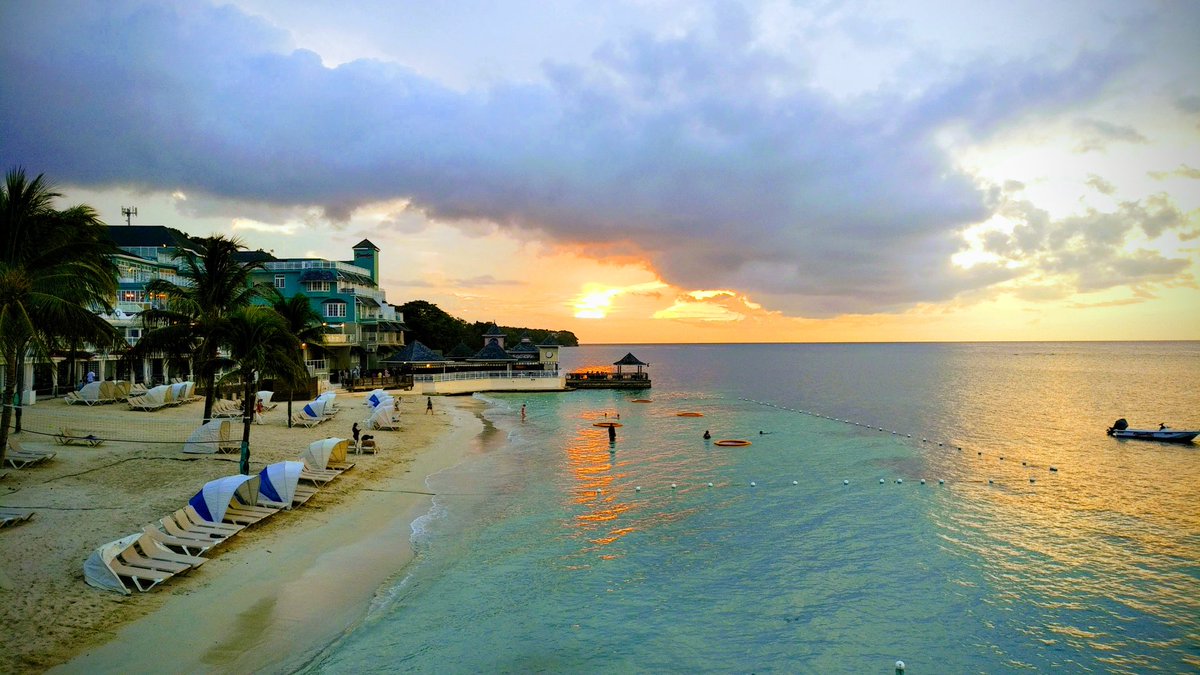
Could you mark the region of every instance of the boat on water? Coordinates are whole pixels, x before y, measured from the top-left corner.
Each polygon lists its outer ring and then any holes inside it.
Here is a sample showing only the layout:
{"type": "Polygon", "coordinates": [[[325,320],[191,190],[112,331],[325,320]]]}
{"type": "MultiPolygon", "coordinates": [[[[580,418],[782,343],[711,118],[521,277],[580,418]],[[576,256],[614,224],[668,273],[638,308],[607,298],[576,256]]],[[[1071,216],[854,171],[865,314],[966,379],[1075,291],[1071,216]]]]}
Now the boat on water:
{"type": "Polygon", "coordinates": [[[1129,429],[1127,420],[1120,418],[1105,432],[1115,438],[1180,443],[1190,443],[1200,434],[1200,430],[1177,430],[1160,423],[1159,429],[1129,429]]]}

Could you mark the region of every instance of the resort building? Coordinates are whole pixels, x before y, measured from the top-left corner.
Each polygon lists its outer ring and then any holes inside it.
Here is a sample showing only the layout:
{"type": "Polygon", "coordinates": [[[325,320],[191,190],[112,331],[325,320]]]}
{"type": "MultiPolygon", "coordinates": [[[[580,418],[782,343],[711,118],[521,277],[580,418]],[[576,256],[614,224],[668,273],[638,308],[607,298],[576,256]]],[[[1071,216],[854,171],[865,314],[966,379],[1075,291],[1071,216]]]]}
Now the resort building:
{"type": "MultiPolygon", "coordinates": [[[[340,261],[312,258],[277,258],[265,251],[244,251],[238,255],[243,262],[259,261],[264,267],[253,274],[254,282],[272,285],[286,298],[303,292],[324,321],[325,333],[320,345],[306,345],[306,361],[313,376],[324,379],[339,371],[366,373],[381,367],[378,357],[404,345],[402,314],[387,301],[379,285],[379,248],[366,239],[352,247],[353,259],[340,261]]],[[[147,283],[157,278],[183,285],[177,253],[182,250],[196,251],[193,240],[183,232],[163,226],[109,226],[109,235],[121,251],[114,259],[119,270],[118,289],[113,312],[103,317],[121,332],[130,348],[138,342],[143,331],[140,313],[162,301],[146,292],[147,283]]],[[[176,378],[193,379],[194,364],[188,354],[157,354],[134,360],[127,350],[99,350],[91,345],[76,345],[51,353],[49,359],[29,359],[21,376],[23,397],[26,402],[76,389],[80,381],[91,380],[129,380],[152,385],[176,378]]]]}

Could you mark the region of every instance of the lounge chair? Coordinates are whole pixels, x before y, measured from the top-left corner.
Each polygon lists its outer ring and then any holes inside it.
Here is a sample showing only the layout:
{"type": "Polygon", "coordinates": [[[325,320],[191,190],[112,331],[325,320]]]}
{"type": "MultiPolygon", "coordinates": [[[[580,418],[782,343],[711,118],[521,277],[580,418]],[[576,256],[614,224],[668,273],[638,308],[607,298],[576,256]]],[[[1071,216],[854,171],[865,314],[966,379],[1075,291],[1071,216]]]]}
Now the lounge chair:
{"type": "Polygon", "coordinates": [[[376,440],[373,438],[361,440],[355,443],[354,450],[355,454],[363,454],[365,453],[376,454],[378,450],[378,446],[376,440]]]}
{"type": "Polygon", "coordinates": [[[188,521],[186,517],[178,512],[161,518],[159,524],[164,532],[169,536],[185,540],[194,539],[212,546],[216,546],[234,536],[237,532],[226,532],[195,526],[188,521]]]}
{"type": "Polygon", "coordinates": [[[126,564],[115,557],[111,560],[106,561],[107,567],[124,580],[126,578],[130,579],[139,592],[146,592],[174,575],[174,573],[156,569],[139,567],[126,564]]]}
{"type": "Polygon", "coordinates": [[[26,450],[14,439],[10,438],[8,441],[8,451],[5,456],[5,462],[14,468],[19,469],[38,464],[53,458],[57,453],[50,452],[26,450]]]}
{"type": "Polygon", "coordinates": [[[193,569],[207,562],[206,558],[176,552],[169,549],[159,542],[150,534],[144,532],[136,541],[136,545],[147,559],[166,561],[186,565],[193,569]]]}
{"type": "Polygon", "coordinates": [[[104,443],[104,439],[98,437],[94,434],[80,432],[67,428],[61,428],[60,433],[55,435],[56,442],[62,445],[85,445],[91,447],[96,447],[104,443]]]}
{"type": "Polygon", "coordinates": [[[147,558],[132,545],[117,554],[117,559],[129,566],[148,569],[159,570],[173,574],[185,572],[191,569],[190,565],[173,561],[155,558],[147,558]]]}
{"type": "Polygon", "coordinates": [[[214,539],[210,537],[192,536],[178,536],[169,534],[152,525],[148,525],[143,528],[144,533],[160,545],[187,555],[197,556],[211,549],[223,541],[214,539]]]}
{"type": "Polygon", "coordinates": [[[177,520],[183,518],[179,521],[181,525],[187,524],[192,529],[208,530],[222,536],[236,534],[246,527],[240,524],[223,522],[219,523],[210,522],[203,518],[192,506],[188,505],[176,513],[177,520]]]}
{"type": "Polygon", "coordinates": [[[154,401],[144,396],[130,396],[127,400],[130,410],[156,411],[166,406],[166,402],[154,401]]]}
{"type": "Polygon", "coordinates": [[[16,525],[30,520],[35,512],[31,510],[17,509],[4,507],[0,507],[0,528],[16,525]]]}
{"type": "Polygon", "coordinates": [[[298,425],[310,428],[319,425],[325,418],[312,417],[301,411],[293,414],[292,421],[294,425],[298,425]]]}
{"type": "Polygon", "coordinates": [[[64,396],[64,402],[69,405],[82,403],[87,405],[89,402],[79,396],[77,392],[72,391],[66,393],[64,396]]]}

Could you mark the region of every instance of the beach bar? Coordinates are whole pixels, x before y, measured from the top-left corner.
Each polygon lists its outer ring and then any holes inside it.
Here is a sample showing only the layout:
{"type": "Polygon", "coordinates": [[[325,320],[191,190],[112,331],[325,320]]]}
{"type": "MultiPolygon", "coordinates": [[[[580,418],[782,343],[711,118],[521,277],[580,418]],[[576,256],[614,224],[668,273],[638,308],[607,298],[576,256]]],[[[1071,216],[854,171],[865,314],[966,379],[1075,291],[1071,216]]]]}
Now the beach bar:
{"type": "Polygon", "coordinates": [[[650,375],[642,369],[651,365],[640,360],[631,353],[627,353],[624,357],[613,364],[615,370],[608,368],[583,368],[569,372],[566,376],[566,387],[573,389],[647,389],[651,387],[650,375]],[[628,372],[626,368],[635,368],[634,372],[628,372]]]}

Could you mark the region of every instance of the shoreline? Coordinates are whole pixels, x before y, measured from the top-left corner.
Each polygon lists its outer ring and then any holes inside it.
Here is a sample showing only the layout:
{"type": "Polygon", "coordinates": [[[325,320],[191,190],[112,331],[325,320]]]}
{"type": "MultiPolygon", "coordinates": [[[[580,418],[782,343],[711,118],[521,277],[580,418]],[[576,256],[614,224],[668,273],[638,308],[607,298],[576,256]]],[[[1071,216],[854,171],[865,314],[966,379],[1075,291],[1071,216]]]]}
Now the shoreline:
{"type": "MultiPolygon", "coordinates": [[[[481,414],[487,405],[472,398],[454,400],[442,397],[436,415],[428,416],[411,404],[402,416],[405,431],[376,433],[384,448],[375,456],[349,455],[356,467],[323,488],[311,502],[250,528],[225,550],[217,550],[201,568],[147,592],[124,597],[85,586],[79,564],[88,552],[77,552],[80,539],[93,548],[121,534],[67,518],[73,537],[61,537],[80,559],[67,555],[66,570],[45,570],[29,607],[45,599],[46,610],[23,612],[19,606],[2,610],[5,660],[16,670],[51,670],[64,673],[107,671],[151,672],[166,669],[178,672],[289,672],[307,665],[366,616],[378,589],[412,562],[412,523],[430,511],[432,498],[425,485],[428,477],[461,462],[476,445],[484,429],[481,414]],[[46,635],[37,624],[66,624],[67,635],[46,635]]],[[[262,436],[287,438],[296,455],[306,439],[340,435],[328,422],[312,430],[263,431],[262,436]]],[[[190,475],[195,463],[221,475],[233,472],[225,462],[161,462],[190,475]]],[[[33,522],[4,533],[6,544],[24,528],[28,538],[54,537],[62,532],[37,533],[33,522]]],[[[21,592],[25,579],[0,577],[0,596],[21,592]]],[[[85,495],[68,496],[61,483],[74,474],[43,480],[60,488],[55,496],[76,503],[85,495]]],[[[6,546],[2,569],[11,572],[22,551],[6,546]]],[[[117,514],[108,518],[134,532],[148,517],[125,521],[117,514]]],[[[352,411],[363,396],[338,393],[352,411]]],[[[275,461],[270,452],[258,451],[255,463],[275,461]]],[[[359,414],[351,411],[336,427],[348,426],[359,414]]],[[[171,490],[171,505],[186,499],[186,494],[171,490]]],[[[158,513],[156,498],[138,512],[158,513]]],[[[37,483],[5,494],[37,491],[37,483]]],[[[43,520],[63,519],[48,509],[43,520]]],[[[144,413],[130,413],[135,419],[153,420],[144,413]]],[[[75,449],[50,446],[73,455],[75,449]]],[[[132,459],[179,459],[155,456],[132,459]]]]}

